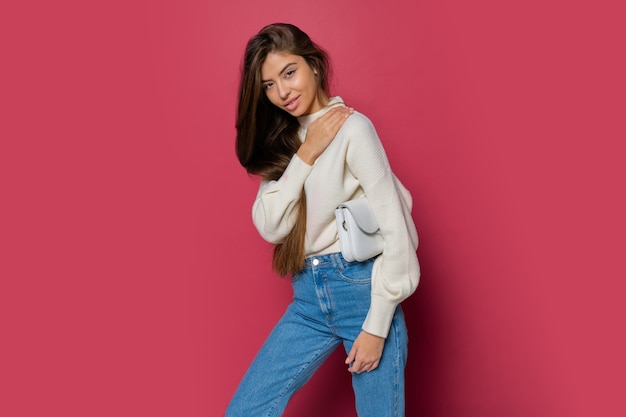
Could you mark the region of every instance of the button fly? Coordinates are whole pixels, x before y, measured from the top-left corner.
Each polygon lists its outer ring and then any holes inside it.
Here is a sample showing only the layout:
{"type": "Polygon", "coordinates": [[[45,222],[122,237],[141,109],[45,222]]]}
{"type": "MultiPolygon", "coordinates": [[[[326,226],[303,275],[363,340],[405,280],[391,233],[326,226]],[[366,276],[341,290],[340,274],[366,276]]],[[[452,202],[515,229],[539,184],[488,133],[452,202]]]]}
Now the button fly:
{"type": "Polygon", "coordinates": [[[319,265],[320,262],[319,259],[313,259],[312,264],[315,266],[319,265]]]}

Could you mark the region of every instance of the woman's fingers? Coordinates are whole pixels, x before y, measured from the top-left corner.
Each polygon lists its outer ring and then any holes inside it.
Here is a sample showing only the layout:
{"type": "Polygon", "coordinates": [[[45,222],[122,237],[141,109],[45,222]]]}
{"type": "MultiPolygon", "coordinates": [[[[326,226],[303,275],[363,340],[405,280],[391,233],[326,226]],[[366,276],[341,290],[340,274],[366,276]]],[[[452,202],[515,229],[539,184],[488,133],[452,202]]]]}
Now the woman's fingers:
{"type": "Polygon", "coordinates": [[[334,139],[336,135],[347,119],[355,110],[343,106],[341,107],[333,108],[317,119],[309,124],[304,143],[298,151],[298,155],[307,163],[312,164],[324,151],[334,139]]]}
{"type": "Polygon", "coordinates": [[[341,127],[353,111],[352,109],[345,107],[341,107],[332,109],[322,116],[310,124],[307,130],[307,135],[306,140],[330,143],[334,138],[341,127]]]}
{"type": "Polygon", "coordinates": [[[382,353],[385,339],[362,331],[355,341],[346,359],[346,364],[350,365],[348,370],[352,373],[370,372],[378,367],[382,353]]]}
{"type": "Polygon", "coordinates": [[[354,111],[352,108],[341,106],[342,107],[337,107],[330,110],[318,119],[311,123],[311,125],[325,125],[333,134],[333,138],[345,121],[354,111]]]}

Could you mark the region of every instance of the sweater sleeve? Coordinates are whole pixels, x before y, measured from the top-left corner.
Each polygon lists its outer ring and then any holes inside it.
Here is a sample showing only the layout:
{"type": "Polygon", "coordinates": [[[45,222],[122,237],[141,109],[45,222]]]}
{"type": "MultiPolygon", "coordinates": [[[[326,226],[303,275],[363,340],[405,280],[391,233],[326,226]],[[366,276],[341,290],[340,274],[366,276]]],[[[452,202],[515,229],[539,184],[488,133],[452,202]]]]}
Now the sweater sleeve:
{"type": "Polygon", "coordinates": [[[366,332],[382,337],[387,337],[396,306],[413,293],[419,283],[420,271],[416,253],[418,243],[416,230],[410,214],[411,206],[411,196],[393,174],[383,147],[373,125],[365,116],[356,117],[353,115],[349,120],[349,141],[346,158],[347,165],[362,187],[380,227],[380,231],[384,241],[384,250],[374,263],[372,274],[372,291],[370,308],[362,327],[366,332]]]}
{"type": "Polygon", "coordinates": [[[306,163],[295,154],[291,161],[281,176],[278,180],[262,181],[252,209],[253,222],[262,237],[270,243],[280,243],[289,233],[294,225],[297,213],[296,203],[303,191],[304,184],[313,167],[306,163]]]}

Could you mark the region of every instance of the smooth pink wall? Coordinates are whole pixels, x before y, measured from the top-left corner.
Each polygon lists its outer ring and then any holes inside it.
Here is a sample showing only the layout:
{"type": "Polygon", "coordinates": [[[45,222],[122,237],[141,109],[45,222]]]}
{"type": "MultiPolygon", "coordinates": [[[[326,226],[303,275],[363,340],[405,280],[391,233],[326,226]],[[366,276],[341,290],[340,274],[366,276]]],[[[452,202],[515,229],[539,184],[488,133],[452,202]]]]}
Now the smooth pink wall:
{"type": "MultiPolygon", "coordinates": [[[[271,247],[263,242],[251,225],[250,208],[258,184],[240,168],[234,155],[235,96],[241,56],[246,40],[265,24],[275,21],[294,22],[330,51],[335,63],[334,92],[374,120],[395,170],[414,195],[423,277],[417,293],[405,303],[411,339],[407,379],[407,416],[449,417],[454,416],[622,416],[626,411],[623,401],[624,375],[624,204],[624,28],[619,2],[531,1],[513,3],[493,0],[278,2],[138,1],[61,1],[2,4],[0,14],[2,47],[0,178],[0,416],[219,416],[261,343],[289,301],[290,285],[270,271],[271,247]]],[[[354,416],[350,380],[338,352],[291,403],[286,416],[354,416]]]]}

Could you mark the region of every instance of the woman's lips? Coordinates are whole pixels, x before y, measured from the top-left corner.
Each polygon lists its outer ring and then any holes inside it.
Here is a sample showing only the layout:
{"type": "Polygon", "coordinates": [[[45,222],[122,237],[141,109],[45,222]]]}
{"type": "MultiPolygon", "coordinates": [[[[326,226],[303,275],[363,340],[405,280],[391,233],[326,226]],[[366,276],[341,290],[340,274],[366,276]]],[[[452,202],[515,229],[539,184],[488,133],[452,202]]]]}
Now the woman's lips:
{"type": "Polygon", "coordinates": [[[299,96],[292,100],[291,100],[285,104],[285,108],[289,111],[294,111],[297,107],[299,103],[300,97],[301,96],[299,96]]]}

